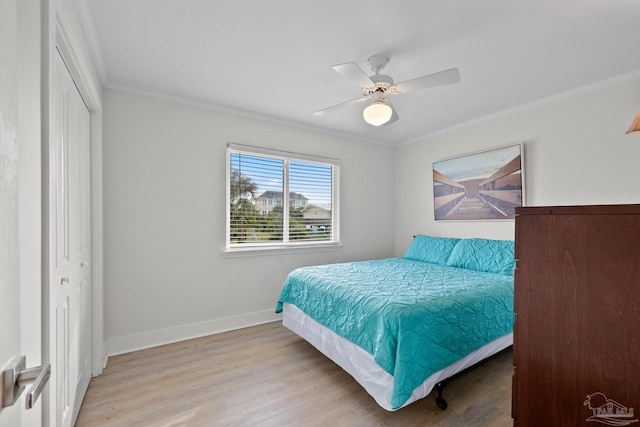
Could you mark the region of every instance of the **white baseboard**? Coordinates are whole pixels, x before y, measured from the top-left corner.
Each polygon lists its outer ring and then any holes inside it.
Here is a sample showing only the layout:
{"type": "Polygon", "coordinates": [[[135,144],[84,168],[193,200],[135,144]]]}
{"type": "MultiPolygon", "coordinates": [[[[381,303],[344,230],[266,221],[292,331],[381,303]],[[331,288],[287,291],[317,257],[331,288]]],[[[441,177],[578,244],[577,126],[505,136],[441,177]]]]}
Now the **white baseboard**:
{"type": "Polygon", "coordinates": [[[258,312],[249,313],[242,315],[210,320],[208,321],[189,324],[120,337],[106,339],[107,356],[112,356],[162,345],[229,331],[271,322],[281,320],[282,314],[275,314],[273,310],[266,310],[258,312]]]}

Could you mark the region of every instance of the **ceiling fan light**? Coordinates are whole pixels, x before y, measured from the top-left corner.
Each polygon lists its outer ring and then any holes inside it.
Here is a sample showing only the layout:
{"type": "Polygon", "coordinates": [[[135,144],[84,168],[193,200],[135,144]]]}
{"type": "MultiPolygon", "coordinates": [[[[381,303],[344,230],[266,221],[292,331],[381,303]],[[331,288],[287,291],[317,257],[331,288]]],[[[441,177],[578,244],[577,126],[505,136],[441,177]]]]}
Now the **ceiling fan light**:
{"type": "Polygon", "coordinates": [[[626,130],[626,134],[640,134],[640,110],[638,110],[638,112],[635,117],[631,125],[627,131],[626,130]]]}
{"type": "Polygon", "coordinates": [[[363,110],[363,117],[366,122],[374,126],[380,126],[385,124],[391,119],[393,112],[392,108],[382,100],[374,101],[374,102],[363,110]]]}

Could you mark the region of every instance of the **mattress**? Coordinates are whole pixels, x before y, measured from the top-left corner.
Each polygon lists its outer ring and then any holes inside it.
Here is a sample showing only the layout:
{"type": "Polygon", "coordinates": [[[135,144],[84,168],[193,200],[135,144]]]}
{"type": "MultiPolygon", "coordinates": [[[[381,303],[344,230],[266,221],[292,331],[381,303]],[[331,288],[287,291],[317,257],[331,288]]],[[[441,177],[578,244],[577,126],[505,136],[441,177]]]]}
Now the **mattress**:
{"type": "Polygon", "coordinates": [[[382,369],[374,360],[371,354],[317,322],[307,315],[294,305],[285,303],[283,307],[283,325],[304,339],[333,361],[354,378],[381,407],[389,411],[397,410],[427,396],[439,382],[465,370],[485,359],[507,348],[513,344],[513,334],[509,333],[485,345],[461,359],[429,376],[424,382],[415,388],[403,405],[398,408],[393,408],[391,404],[391,396],[393,388],[393,376],[382,369]]]}
{"type": "Polygon", "coordinates": [[[372,359],[377,366],[374,371],[367,369],[367,374],[377,378],[391,377],[389,396],[382,397],[378,404],[393,411],[413,401],[414,393],[425,396],[431,389],[415,392],[434,374],[444,370],[493,342],[511,334],[513,322],[513,276],[503,275],[445,266],[401,258],[389,259],[300,268],[290,273],[282,289],[276,311],[282,310],[285,304],[293,305],[308,317],[334,334],[358,347],[372,359]]]}

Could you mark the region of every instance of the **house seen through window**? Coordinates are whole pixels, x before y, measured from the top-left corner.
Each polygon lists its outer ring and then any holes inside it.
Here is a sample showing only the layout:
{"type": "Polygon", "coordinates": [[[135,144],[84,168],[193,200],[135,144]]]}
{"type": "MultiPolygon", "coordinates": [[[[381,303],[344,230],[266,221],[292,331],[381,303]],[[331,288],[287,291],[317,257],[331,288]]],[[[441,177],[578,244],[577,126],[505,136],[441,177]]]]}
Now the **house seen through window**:
{"type": "Polygon", "coordinates": [[[337,160],[234,145],[229,145],[227,164],[228,219],[227,224],[227,248],[315,244],[332,244],[338,242],[338,226],[337,197],[339,164],[337,160]]]}

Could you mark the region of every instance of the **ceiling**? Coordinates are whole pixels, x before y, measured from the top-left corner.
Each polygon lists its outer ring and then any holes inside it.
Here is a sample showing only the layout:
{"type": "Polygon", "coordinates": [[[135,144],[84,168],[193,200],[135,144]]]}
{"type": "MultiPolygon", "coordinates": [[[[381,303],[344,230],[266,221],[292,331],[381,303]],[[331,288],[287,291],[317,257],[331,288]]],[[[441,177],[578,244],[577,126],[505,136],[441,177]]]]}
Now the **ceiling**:
{"type": "Polygon", "coordinates": [[[201,106],[216,110],[387,145],[398,145],[419,140],[483,118],[603,81],[638,74],[640,63],[637,43],[640,38],[640,2],[636,0],[445,0],[347,0],[76,0],[103,86],[201,106]],[[362,109],[368,104],[358,103],[324,116],[313,115],[314,111],[361,96],[361,88],[332,69],[333,65],[352,61],[369,74],[367,59],[374,54],[384,54],[391,59],[384,72],[399,82],[454,67],[460,69],[461,83],[396,95],[391,98],[400,120],[389,126],[374,127],[362,121],[362,109]]]}

